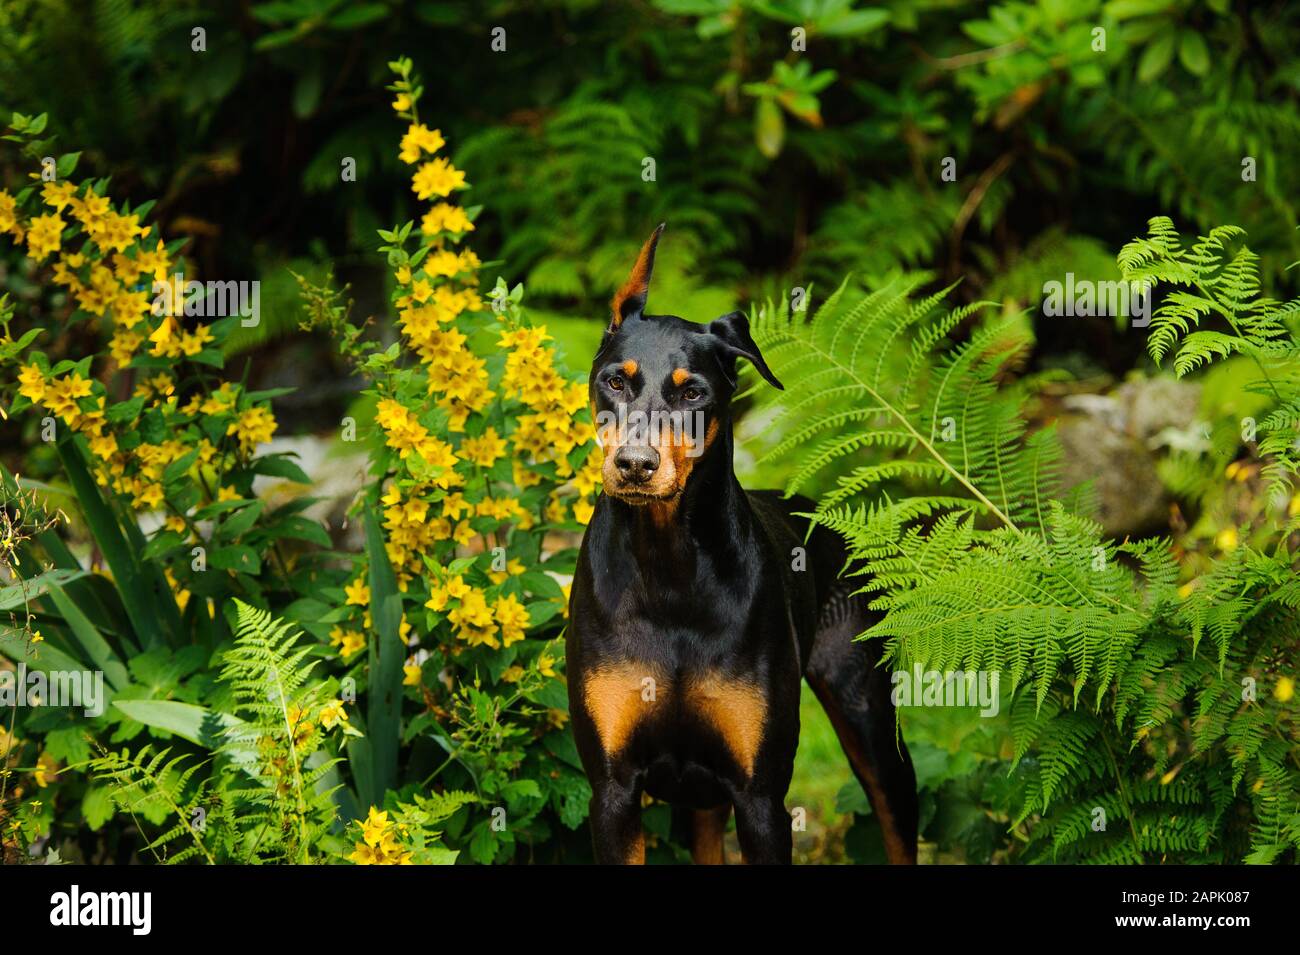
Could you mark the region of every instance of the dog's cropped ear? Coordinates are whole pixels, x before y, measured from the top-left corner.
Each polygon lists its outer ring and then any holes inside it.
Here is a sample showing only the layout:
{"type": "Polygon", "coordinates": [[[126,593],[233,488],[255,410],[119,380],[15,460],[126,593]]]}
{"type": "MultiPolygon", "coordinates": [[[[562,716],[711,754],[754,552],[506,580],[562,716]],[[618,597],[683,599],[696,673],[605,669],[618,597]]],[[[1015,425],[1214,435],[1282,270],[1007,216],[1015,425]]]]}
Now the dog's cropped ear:
{"type": "Polygon", "coordinates": [[[645,309],[658,241],[667,223],[660,223],[642,248],[627,280],[615,294],[611,302],[611,320],[607,332],[613,332],[628,318],[641,317],[645,309]]]}
{"type": "Polygon", "coordinates": [[[735,311],[714,320],[709,324],[708,331],[715,339],[721,352],[726,355],[748,359],[763,378],[770,384],[780,390],[784,390],[783,386],[767,365],[751,335],[748,318],[741,312],[735,311]]]}

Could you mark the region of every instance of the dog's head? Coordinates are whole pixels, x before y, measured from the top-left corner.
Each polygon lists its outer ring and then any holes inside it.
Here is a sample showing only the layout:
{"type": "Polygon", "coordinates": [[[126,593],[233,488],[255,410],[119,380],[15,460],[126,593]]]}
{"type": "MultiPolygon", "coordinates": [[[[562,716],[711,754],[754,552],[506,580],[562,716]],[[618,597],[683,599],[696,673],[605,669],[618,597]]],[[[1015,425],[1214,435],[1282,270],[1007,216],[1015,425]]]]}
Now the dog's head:
{"type": "Polygon", "coordinates": [[[591,370],[588,388],[597,431],[605,453],[602,475],[605,493],[635,505],[675,500],[681,495],[694,468],[713,448],[719,435],[730,427],[728,405],[736,388],[736,358],[751,360],[761,377],[777,388],[783,387],[766,364],[750,333],[748,319],[737,311],[703,324],[668,315],[647,315],[645,311],[657,244],[664,228],[662,223],[645,243],[627,280],[611,300],[611,318],[591,370]]]}

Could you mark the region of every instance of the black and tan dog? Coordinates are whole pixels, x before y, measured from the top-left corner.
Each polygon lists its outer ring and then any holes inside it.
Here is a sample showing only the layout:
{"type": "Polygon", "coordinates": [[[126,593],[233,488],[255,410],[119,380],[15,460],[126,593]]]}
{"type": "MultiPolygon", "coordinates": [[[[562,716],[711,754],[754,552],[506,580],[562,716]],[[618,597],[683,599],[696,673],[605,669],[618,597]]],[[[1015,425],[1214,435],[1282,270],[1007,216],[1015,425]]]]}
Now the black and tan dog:
{"type": "Polygon", "coordinates": [[[598,862],[643,863],[642,794],[646,793],[692,811],[692,854],[697,863],[722,862],[722,833],[733,805],[742,855],[750,864],[791,862],[792,820],[784,804],[798,741],[800,680],[804,676],[821,702],[882,827],[890,862],[915,862],[917,816],[915,777],[908,753],[896,737],[888,674],[875,666],[879,647],[851,640],[871,622],[864,601],[838,578],[845,556],[837,537],[818,527],[806,542],[808,500],[742,490],[733,472],[733,437],[728,405],[736,386],[736,358],[748,359],[768,383],[780,388],[751,337],[746,317],[736,311],[706,325],[644,312],[661,224],[644,246],[627,282],[612,301],[612,318],[590,373],[590,397],[604,449],[603,493],[585,533],[572,590],[567,666],[574,733],[593,792],[590,816],[598,862]],[[657,425],[643,426],[657,412],[657,425]]]}

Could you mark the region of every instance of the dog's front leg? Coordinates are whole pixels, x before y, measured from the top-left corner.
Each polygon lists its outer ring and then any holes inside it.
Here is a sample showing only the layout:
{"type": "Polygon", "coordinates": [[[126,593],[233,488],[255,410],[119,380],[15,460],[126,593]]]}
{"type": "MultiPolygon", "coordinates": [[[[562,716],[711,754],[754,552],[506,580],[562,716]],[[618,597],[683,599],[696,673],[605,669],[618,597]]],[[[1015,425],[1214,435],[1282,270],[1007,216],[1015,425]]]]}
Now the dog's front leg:
{"type": "Polygon", "coordinates": [[[596,862],[600,864],[645,864],[645,841],[641,821],[641,786],[639,781],[623,782],[609,777],[593,780],[593,794],[590,804],[590,823],[592,828],[596,862]]]}
{"type": "Polygon", "coordinates": [[[734,795],[737,834],[744,862],[748,864],[791,865],[793,844],[791,818],[784,805],[783,797],[777,793],[761,790],[747,790],[734,795]]]}

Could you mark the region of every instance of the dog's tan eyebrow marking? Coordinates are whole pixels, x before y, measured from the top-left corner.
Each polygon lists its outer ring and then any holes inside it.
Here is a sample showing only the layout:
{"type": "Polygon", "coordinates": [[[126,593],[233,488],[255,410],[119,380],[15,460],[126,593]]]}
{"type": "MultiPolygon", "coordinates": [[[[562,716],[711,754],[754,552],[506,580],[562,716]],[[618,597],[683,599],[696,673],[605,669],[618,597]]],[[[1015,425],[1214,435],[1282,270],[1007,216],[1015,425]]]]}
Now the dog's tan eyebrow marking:
{"type": "Polygon", "coordinates": [[[672,373],[672,380],[675,386],[680,386],[691,377],[691,373],[688,369],[682,368],[677,368],[672,373]]]}
{"type": "Polygon", "coordinates": [[[620,366],[625,375],[629,377],[634,377],[637,373],[639,369],[639,365],[637,361],[633,359],[628,359],[620,366]]]}

